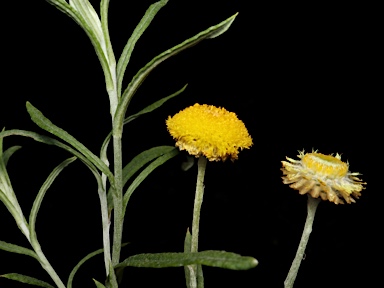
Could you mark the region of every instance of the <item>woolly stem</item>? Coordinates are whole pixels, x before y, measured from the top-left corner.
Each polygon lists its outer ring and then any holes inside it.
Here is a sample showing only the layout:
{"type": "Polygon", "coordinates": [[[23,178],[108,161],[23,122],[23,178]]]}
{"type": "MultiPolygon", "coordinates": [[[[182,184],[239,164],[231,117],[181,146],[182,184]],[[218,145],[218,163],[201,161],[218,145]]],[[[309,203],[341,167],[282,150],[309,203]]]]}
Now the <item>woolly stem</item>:
{"type": "Polygon", "coordinates": [[[313,198],[312,196],[308,195],[307,210],[307,216],[302,236],[297,250],[296,255],[293,261],[288,274],[284,282],[284,288],[292,288],[294,284],[301,262],[303,258],[304,254],[312,229],[314,219],[317,208],[319,203],[320,203],[321,199],[317,198],[313,198]]]}
{"type": "MultiPolygon", "coordinates": [[[[191,245],[191,252],[198,252],[198,241],[199,229],[200,213],[203,200],[204,190],[204,179],[207,160],[204,156],[200,156],[198,162],[198,172],[197,179],[195,196],[194,205],[192,226],[191,245]]],[[[191,273],[191,283],[191,287],[196,287],[195,284],[198,287],[203,287],[203,283],[202,272],[201,267],[197,267],[197,265],[193,265],[193,273],[191,273]]]]}

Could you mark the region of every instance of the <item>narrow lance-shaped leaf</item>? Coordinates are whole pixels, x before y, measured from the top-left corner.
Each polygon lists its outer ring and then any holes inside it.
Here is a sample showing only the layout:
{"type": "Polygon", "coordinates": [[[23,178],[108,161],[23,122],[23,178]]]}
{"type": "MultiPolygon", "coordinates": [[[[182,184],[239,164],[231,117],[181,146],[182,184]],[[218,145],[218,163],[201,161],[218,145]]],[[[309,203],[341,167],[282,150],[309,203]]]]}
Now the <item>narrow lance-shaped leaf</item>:
{"type": "MultiPolygon", "coordinates": [[[[9,198],[12,194],[13,197],[13,192],[11,182],[9,178],[4,159],[3,152],[3,140],[4,139],[0,138],[0,189],[2,189],[6,196],[7,194],[9,198]]],[[[4,128],[2,132],[3,134],[4,130],[4,128]]]]}
{"type": "MultiPolygon", "coordinates": [[[[21,208],[14,193],[8,173],[6,167],[5,161],[5,157],[10,157],[8,156],[4,157],[3,152],[3,139],[1,136],[0,141],[0,201],[4,203],[4,204],[15,220],[20,230],[24,233],[28,233],[27,228],[26,228],[28,224],[26,222],[21,208]]],[[[5,133],[4,129],[0,134],[5,133]]]]}
{"type": "Polygon", "coordinates": [[[43,184],[40,189],[33,204],[30,214],[29,221],[29,228],[32,242],[37,241],[36,236],[35,227],[37,215],[43,199],[47,191],[56,178],[65,167],[71,163],[76,160],[76,157],[72,157],[65,160],[61,163],[52,171],[43,184]]]}
{"type": "Polygon", "coordinates": [[[124,120],[124,125],[132,121],[138,117],[144,114],[149,113],[163,105],[165,102],[182,93],[186,88],[188,84],[185,85],[185,86],[176,92],[155,102],[148,106],[143,109],[137,113],[129,116],[124,120]]]}
{"type": "MultiPolygon", "coordinates": [[[[29,233],[28,230],[28,224],[25,219],[22,213],[20,206],[19,206],[17,202],[16,204],[12,203],[1,189],[0,190],[0,201],[3,202],[6,207],[11,214],[14,219],[15,220],[18,227],[22,232],[23,233],[29,233]]],[[[29,237],[27,234],[24,236],[29,237]]]]}
{"type": "Polygon", "coordinates": [[[167,253],[145,254],[139,254],[132,256],[115,266],[115,269],[123,267],[141,267],[156,268],[177,267],[195,264],[199,264],[209,266],[222,268],[236,270],[247,270],[257,266],[258,262],[255,258],[241,255],[229,252],[208,250],[194,253],[167,253]]]}
{"type": "Polygon", "coordinates": [[[96,37],[98,43],[99,43],[104,46],[104,39],[101,27],[101,23],[99,18],[95,10],[88,0],[72,0],[69,2],[71,6],[75,8],[77,12],[81,15],[83,20],[91,29],[94,33],[96,37]]]}
{"type": "MultiPolygon", "coordinates": [[[[110,40],[108,24],[108,16],[109,4],[110,0],[102,0],[100,4],[100,12],[102,33],[103,33],[106,52],[109,64],[110,69],[116,71],[116,62],[114,54],[112,49],[112,45],[110,40]]],[[[110,72],[113,73],[113,71],[110,72]]]]}
{"type": "Polygon", "coordinates": [[[101,0],[100,9],[101,27],[104,41],[103,46],[105,54],[105,58],[107,59],[108,63],[109,74],[108,76],[104,70],[104,72],[106,79],[106,85],[110,103],[110,113],[112,117],[113,117],[117,107],[118,103],[118,96],[116,76],[116,62],[115,57],[110,39],[108,24],[108,16],[109,4],[110,0],[101,0]]]}
{"type": "Polygon", "coordinates": [[[64,13],[68,16],[72,18],[76,23],[84,29],[82,20],[83,20],[76,10],[67,3],[67,1],[63,0],[46,0],[48,3],[54,6],[59,10],[64,13]]]}
{"type": "Polygon", "coordinates": [[[169,153],[175,150],[178,150],[173,146],[159,146],[146,150],[139,154],[130,161],[123,169],[123,185],[125,185],[134,174],[144,166],[148,163],[157,158],[161,156],[169,153]]]}
{"type": "MultiPolygon", "coordinates": [[[[143,109],[136,113],[127,117],[124,121],[124,125],[134,120],[140,116],[151,112],[160,107],[167,101],[180,94],[186,89],[187,85],[186,85],[174,93],[155,102],[149,105],[143,109]]],[[[104,163],[108,163],[107,154],[107,149],[112,135],[111,131],[107,136],[102,145],[102,147],[100,151],[100,157],[101,159],[104,163]]]]}
{"type": "Polygon", "coordinates": [[[94,282],[97,288],[106,288],[103,284],[98,281],[94,279],[92,279],[94,282]]]}
{"type": "Polygon", "coordinates": [[[155,169],[167,161],[175,156],[179,153],[178,149],[174,148],[173,149],[173,150],[159,157],[146,167],[135,179],[128,188],[126,192],[123,197],[123,215],[125,214],[126,208],[129,200],[132,194],[135,190],[148,175],[155,169]]]}
{"type": "Polygon", "coordinates": [[[86,147],[67,132],[60,128],[55,125],[38,110],[31,103],[27,102],[26,105],[29,114],[30,114],[32,121],[36,123],[39,127],[49,132],[63,140],[71,145],[75,148],[81,153],[91,162],[106,175],[110,181],[111,185],[114,186],[114,177],[112,173],[102,160],[95,155],[86,147]]]}
{"type": "Polygon", "coordinates": [[[15,152],[21,148],[21,146],[13,146],[9,148],[5,151],[4,150],[3,157],[4,165],[7,166],[7,164],[9,160],[9,159],[13,154],[15,152]]]}
{"type": "MultiPolygon", "coordinates": [[[[72,285],[74,277],[77,272],[82,265],[90,259],[102,253],[103,253],[104,249],[102,248],[88,254],[77,263],[77,264],[72,270],[69,276],[67,284],[67,288],[72,288],[72,285]]],[[[127,242],[122,244],[122,247],[124,247],[130,243],[127,242]]]]}
{"type": "Polygon", "coordinates": [[[0,249],[5,250],[3,251],[11,252],[13,253],[26,255],[34,258],[38,261],[38,257],[34,251],[30,249],[20,246],[2,241],[0,239],[0,249]]]}
{"type": "Polygon", "coordinates": [[[122,88],[122,84],[125,71],[130,59],[131,55],[136,43],[155,17],[159,10],[167,4],[168,0],[164,0],[156,2],[149,7],[137,26],[136,27],[124,48],[117,65],[117,85],[118,97],[120,98],[122,88]]]}
{"type": "Polygon", "coordinates": [[[79,269],[85,262],[93,257],[102,253],[103,253],[104,249],[99,249],[95,251],[91,253],[90,253],[83,258],[78,263],[72,270],[69,276],[67,284],[67,288],[72,288],[72,283],[75,275],[79,269]]]}
{"type": "Polygon", "coordinates": [[[172,48],[167,50],[154,58],[135,75],[124,92],[122,96],[116,111],[114,118],[114,123],[117,125],[114,125],[113,134],[116,135],[121,135],[122,132],[123,122],[127,108],[133,96],[138,88],[151,71],[156,67],[162,62],[172,56],[186,49],[195,45],[203,40],[216,37],[226,31],[230,26],[234,20],[237,14],[237,13],[226,20],[222,22],[217,25],[211,27],[204,31],[199,33],[193,37],[172,48]]]}
{"type": "Polygon", "coordinates": [[[78,158],[90,169],[92,173],[95,177],[98,184],[98,187],[102,187],[102,183],[100,174],[96,168],[84,155],[80,153],[76,150],[69,146],[57,140],[47,136],[41,135],[37,133],[29,131],[21,130],[13,129],[15,130],[9,130],[0,132],[0,138],[2,138],[14,135],[15,136],[22,136],[31,138],[36,141],[46,144],[56,146],[65,150],[72,154],[78,158]]]}
{"type": "MultiPolygon", "coordinates": [[[[101,177],[98,171],[90,161],[77,151],[70,147],[56,140],[49,137],[38,134],[34,132],[27,131],[21,130],[8,130],[0,133],[0,139],[7,136],[16,135],[21,136],[30,137],[36,141],[44,143],[50,145],[54,145],[64,149],[73,154],[81,160],[91,171],[95,177],[97,182],[99,194],[102,193],[99,191],[104,191],[104,189],[101,177]]],[[[15,219],[19,227],[24,223],[19,223],[21,218],[25,222],[24,217],[20,217],[18,213],[16,208],[10,203],[6,197],[2,197],[2,194],[0,190],[0,200],[4,202],[4,203],[15,219]]],[[[30,221],[33,226],[35,222],[36,217],[40,203],[33,207],[31,213],[30,217],[34,217],[30,221]]],[[[34,227],[27,231],[31,234],[31,240],[35,242],[38,245],[34,230],[34,227]]],[[[69,164],[69,162],[73,161],[74,157],[64,162],[64,166],[69,164]]],[[[23,225],[28,227],[28,222],[23,225]]],[[[105,208],[107,212],[107,204],[105,204],[105,208]]],[[[39,201],[41,202],[42,196],[39,201]]],[[[42,192],[45,189],[41,189],[42,192]]],[[[48,187],[45,188],[48,189],[48,187]]]]}
{"type": "MultiPolygon", "coordinates": [[[[105,191],[102,180],[98,170],[96,168],[87,158],[77,151],[71,147],[66,145],[55,139],[33,132],[21,130],[9,130],[7,131],[0,132],[0,141],[5,137],[13,135],[28,137],[32,138],[36,141],[44,143],[50,145],[54,145],[63,149],[69,152],[74,155],[82,161],[90,170],[95,177],[98,186],[99,196],[101,191],[105,191]]],[[[18,227],[20,228],[23,233],[28,232],[29,234],[29,230],[25,231],[24,232],[23,227],[28,227],[28,222],[27,224],[22,214],[20,207],[15,207],[2,192],[0,188],[0,199],[5,205],[12,215],[17,223],[18,227]]],[[[107,204],[105,204],[106,208],[107,211],[107,204]]],[[[103,203],[101,203],[101,204],[103,208],[103,203]]]]}
{"type": "MultiPolygon", "coordinates": [[[[185,274],[186,284],[187,288],[191,288],[191,279],[194,275],[193,270],[193,266],[184,266],[184,270],[185,274]]],[[[191,251],[191,234],[188,227],[184,242],[184,253],[190,253],[191,251]]]]}
{"type": "Polygon", "coordinates": [[[11,202],[8,198],[4,196],[3,192],[0,189],[0,201],[3,202],[6,207],[11,214],[15,221],[17,226],[20,230],[25,236],[28,240],[30,239],[29,232],[28,224],[26,221],[24,216],[18,203],[16,198],[13,200],[16,200],[16,201],[11,202]]]}
{"type": "Polygon", "coordinates": [[[0,277],[6,278],[12,280],[27,284],[36,286],[40,287],[49,288],[54,288],[54,286],[53,286],[48,283],[29,276],[24,275],[16,273],[10,273],[6,274],[0,275],[0,277]]]}
{"type": "MultiPolygon", "coordinates": [[[[158,146],[144,151],[134,157],[123,169],[123,187],[134,174],[147,164],[153,160],[176,149],[172,146],[158,146]]],[[[108,199],[108,208],[109,214],[113,208],[112,189],[114,188],[110,188],[107,195],[108,199]]]]}
{"type": "Polygon", "coordinates": [[[102,45],[99,41],[94,30],[88,25],[86,21],[80,13],[73,7],[69,5],[66,1],[62,0],[45,0],[70,17],[84,30],[91,41],[92,45],[93,45],[104,72],[107,89],[108,91],[113,89],[113,83],[112,76],[110,72],[107,58],[103,50],[102,45]]]}

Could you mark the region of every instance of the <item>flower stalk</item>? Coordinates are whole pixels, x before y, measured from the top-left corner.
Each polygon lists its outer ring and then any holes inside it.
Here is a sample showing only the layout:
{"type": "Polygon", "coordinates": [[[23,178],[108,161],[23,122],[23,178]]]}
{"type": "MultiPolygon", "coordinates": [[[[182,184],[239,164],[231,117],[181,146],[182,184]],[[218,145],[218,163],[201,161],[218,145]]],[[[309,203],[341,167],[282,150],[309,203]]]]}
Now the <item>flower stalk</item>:
{"type": "Polygon", "coordinates": [[[288,274],[284,282],[284,288],[292,288],[296,279],[301,262],[304,256],[305,251],[312,229],[314,219],[317,208],[319,203],[320,203],[321,199],[317,198],[313,198],[312,196],[308,195],[307,210],[307,216],[302,236],[295,256],[288,274]]]}
{"type": "Polygon", "coordinates": [[[198,252],[198,237],[199,231],[200,213],[203,200],[204,190],[204,179],[207,161],[207,160],[204,156],[200,156],[198,162],[198,171],[196,187],[194,205],[193,216],[192,227],[191,250],[191,252],[198,252]]]}
{"type": "MultiPolygon", "coordinates": [[[[196,186],[194,205],[193,213],[192,228],[191,243],[190,252],[198,252],[198,243],[199,229],[200,215],[204,192],[204,179],[207,161],[206,157],[200,155],[198,162],[198,172],[196,186]]],[[[188,267],[190,275],[190,281],[189,285],[190,288],[203,287],[204,280],[202,276],[202,272],[201,267],[198,267],[198,265],[192,265],[188,267]]]]}

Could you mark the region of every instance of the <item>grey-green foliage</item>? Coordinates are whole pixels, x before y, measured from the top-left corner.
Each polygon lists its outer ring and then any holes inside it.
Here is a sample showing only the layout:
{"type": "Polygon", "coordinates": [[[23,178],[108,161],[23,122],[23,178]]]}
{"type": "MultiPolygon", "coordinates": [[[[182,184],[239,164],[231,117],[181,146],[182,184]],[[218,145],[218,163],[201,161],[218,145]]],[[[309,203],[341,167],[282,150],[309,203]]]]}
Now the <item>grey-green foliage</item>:
{"type": "MultiPolygon", "coordinates": [[[[155,169],[176,155],[178,151],[174,147],[164,146],[155,147],[144,152],[135,157],[125,167],[115,168],[114,174],[110,169],[107,154],[107,147],[112,135],[115,141],[120,141],[124,125],[137,118],[158,108],[167,101],[183,92],[186,86],[174,93],[155,102],[135,114],[129,116],[125,115],[131,99],[150,72],[165,60],[205,39],[215,38],[225,32],[231,25],[237,14],[201,32],[155,57],[139,70],[123,91],[122,85],[125,72],[135,45],[161,8],[167,4],[168,0],[162,0],[150,5],[129,39],[116,65],[115,57],[110,41],[108,27],[108,18],[109,0],[100,0],[100,18],[88,0],[46,0],[75,21],[86,33],[94,47],[105,77],[106,88],[110,102],[110,111],[112,118],[112,131],[101,146],[100,158],[66,131],[55,125],[31,104],[27,102],[27,110],[33,120],[38,126],[62,140],[65,144],[53,138],[28,131],[12,130],[0,132],[0,170],[2,185],[0,191],[0,198],[17,221],[19,226],[30,242],[34,250],[0,241],[0,249],[15,253],[24,254],[38,259],[58,287],[65,287],[45,257],[38,242],[35,229],[36,217],[45,194],[54,180],[66,166],[77,158],[88,167],[96,178],[102,213],[104,248],[87,255],[75,266],[68,280],[68,288],[72,285],[73,277],[81,265],[93,256],[103,252],[107,277],[106,287],[118,287],[114,271],[121,271],[128,266],[161,268],[193,265],[197,264],[201,273],[201,265],[205,265],[240,270],[252,268],[257,265],[256,259],[222,251],[207,251],[191,253],[186,235],[186,250],[182,253],[139,254],[128,258],[114,267],[111,263],[116,263],[116,259],[111,259],[109,244],[109,221],[113,203],[118,204],[121,218],[117,217],[114,222],[115,229],[121,229],[125,210],[131,195],[144,179],[155,169]],[[14,146],[2,153],[2,138],[12,135],[29,137],[37,141],[62,148],[75,156],[64,161],[50,174],[38,193],[30,214],[29,223],[25,220],[12,189],[6,168],[10,156],[21,147],[14,146]],[[109,180],[111,195],[114,201],[107,199],[106,180],[109,180]],[[122,188],[131,181],[123,197],[122,188]],[[135,173],[139,173],[134,180],[129,181],[135,173]]],[[[51,288],[50,284],[31,277],[15,273],[9,273],[0,276],[35,286],[51,288]]],[[[114,159],[121,159],[121,143],[114,142],[114,159]]],[[[113,253],[118,255],[122,244],[114,241],[113,246],[113,253]]],[[[96,287],[105,287],[103,284],[94,279],[96,287]]]]}
{"type": "Polygon", "coordinates": [[[200,252],[190,253],[182,252],[146,254],[139,254],[129,257],[122,262],[115,266],[115,268],[128,267],[128,266],[135,267],[161,268],[170,267],[178,267],[196,264],[211,266],[234,270],[247,270],[257,266],[258,262],[254,257],[244,256],[230,252],[209,250],[200,252]]]}

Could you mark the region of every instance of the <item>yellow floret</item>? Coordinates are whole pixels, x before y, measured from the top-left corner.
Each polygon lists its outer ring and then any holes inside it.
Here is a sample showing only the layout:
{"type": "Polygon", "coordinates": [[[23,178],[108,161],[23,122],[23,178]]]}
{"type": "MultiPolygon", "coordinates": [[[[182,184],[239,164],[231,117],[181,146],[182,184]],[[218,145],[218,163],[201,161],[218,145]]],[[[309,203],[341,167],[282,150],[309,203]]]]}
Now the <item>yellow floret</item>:
{"type": "Polygon", "coordinates": [[[226,109],[204,104],[196,104],[183,110],[166,120],[166,124],[169,132],[176,141],[176,146],[182,150],[186,150],[189,154],[197,156],[204,155],[208,160],[213,161],[226,160],[228,157],[233,160],[238,158],[239,149],[249,148],[252,144],[252,140],[243,122],[237,118],[236,114],[228,111],[226,109]]]}

